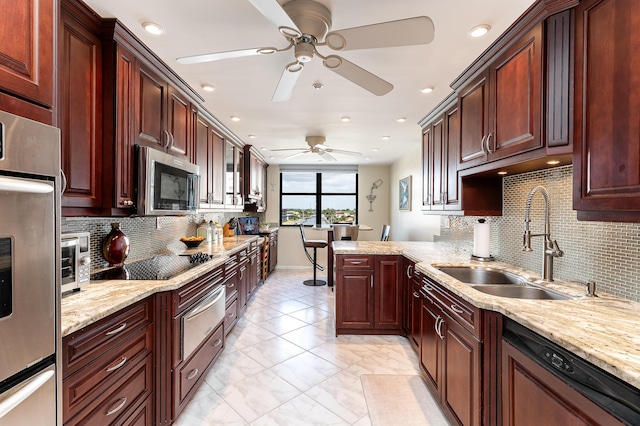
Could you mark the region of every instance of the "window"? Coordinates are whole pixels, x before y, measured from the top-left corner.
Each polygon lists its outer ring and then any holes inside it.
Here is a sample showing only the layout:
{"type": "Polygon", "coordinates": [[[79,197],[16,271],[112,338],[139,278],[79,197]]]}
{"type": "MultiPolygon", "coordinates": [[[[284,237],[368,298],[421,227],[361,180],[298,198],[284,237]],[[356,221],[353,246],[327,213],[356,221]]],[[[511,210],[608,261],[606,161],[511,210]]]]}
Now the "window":
{"type": "Polygon", "coordinates": [[[309,225],[326,225],[334,223],[357,223],[357,186],[358,176],[356,171],[346,171],[342,170],[317,172],[313,171],[290,171],[282,170],[280,176],[281,200],[281,215],[280,224],[284,226],[302,224],[309,225]]]}

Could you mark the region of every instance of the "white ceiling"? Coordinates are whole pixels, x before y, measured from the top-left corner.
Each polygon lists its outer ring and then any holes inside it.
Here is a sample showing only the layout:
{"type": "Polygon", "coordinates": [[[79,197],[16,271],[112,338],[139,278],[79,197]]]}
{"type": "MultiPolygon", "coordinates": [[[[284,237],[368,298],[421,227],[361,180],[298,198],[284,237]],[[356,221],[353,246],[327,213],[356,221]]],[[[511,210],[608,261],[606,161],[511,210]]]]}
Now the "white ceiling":
{"type": "MultiPolygon", "coordinates": [[[[285,65],[293,60],[292,51],[266,56],[254,56],[183,66],[175,61],[177,57],[223,51],[270,46],[285,47],[287,43],[275,27],[246,0],[85,0],[101,17],[116,17],[205,98],[204,106],[243,141],[264,149],[262,153],[270,164],[316,163],[320,157],[309,153],[289,160],[282,160],[292,152],[271,152],[271,149],[306,147],[305,136],[316,135],[326,136],[326,145],[332,148],[363,152],[362,157],[334,154],[340,164],[390,164],[421,143],[420,128],[416,123],[451,92],[449,84],[535,1],[527,0],[316,0],[331,9],[334,30],[424,15],[429,16],[435,24],[435,40],[428,45],[342,52],[342,56],[393,84],[394,88],[389,94],[377,97],[323,67],[321,59],[315,58],[306,65],[291,99],[285,103],[272,103],[271,98],[285,65]],[[467,35],[469,28],[482,23],[491,25],[492,29],[487,36],[476,40],[467,35]],[[164,35],[154,36],[144,32],[141,24],[147,21],[159,22],[165,29],[164,35]],[[199,87],[206,82],[217,88],[213,93],[206,92],[199,87]],[[430,94],[422,94],[418,89],[431,85],[436,89],[430,94]],[[311,85],[316,82],[324,84],[323,90],[315,91],[311,85]],[[340,122],[342,116],[352,117],[349,123],[340,122]],[[241,117],[239,122],[230,121],[231,116],[241,117]],[[398,117],[405,117],[407,122],[397,123],[398,117]]],[[[278,0],[282,5],[289,0],[278,0]]]]}

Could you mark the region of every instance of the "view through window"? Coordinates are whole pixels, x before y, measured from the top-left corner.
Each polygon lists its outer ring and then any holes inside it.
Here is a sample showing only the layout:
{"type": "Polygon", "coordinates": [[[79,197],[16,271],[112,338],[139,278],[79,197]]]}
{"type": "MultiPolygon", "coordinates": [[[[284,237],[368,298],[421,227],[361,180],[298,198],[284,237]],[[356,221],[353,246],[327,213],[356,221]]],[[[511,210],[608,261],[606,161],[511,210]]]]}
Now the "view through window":
{"type": "Polygon", "coordinates": [[[358,176],[356,172],[335,171],[337,172],[284,171],[280,173],[281,185],[281,215],[280,224],[285,226],[302,224],[309,225],[329,225],[333,223],[348,223],[353,224],[357,223],[357,184],[358,176]]]}

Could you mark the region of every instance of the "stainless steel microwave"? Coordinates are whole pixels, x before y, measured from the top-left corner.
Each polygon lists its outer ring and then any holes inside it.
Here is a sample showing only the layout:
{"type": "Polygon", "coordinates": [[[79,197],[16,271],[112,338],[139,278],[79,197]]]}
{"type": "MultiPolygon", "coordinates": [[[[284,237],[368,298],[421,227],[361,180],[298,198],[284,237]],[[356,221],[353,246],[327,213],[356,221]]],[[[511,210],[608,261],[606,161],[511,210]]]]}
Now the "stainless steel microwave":
{"type": "Polygon", "coordinates": [[[181,215],[189,213],[195,213],[198,207],[199,199],[199,166],[152,148],[136,145],[136,151],[138,159],[137,200],[137,211],[139,215],[155,216],[164,215],[181,215]]]}
{"type": "Polygon", "coordinates": [[[86,232],[70,233],[61,234],[61,292],[63,293],[74,290],[79,290],[82,285],[89,282],[91,262],[90,253],[90,235],[87,231],[86,232]]]}

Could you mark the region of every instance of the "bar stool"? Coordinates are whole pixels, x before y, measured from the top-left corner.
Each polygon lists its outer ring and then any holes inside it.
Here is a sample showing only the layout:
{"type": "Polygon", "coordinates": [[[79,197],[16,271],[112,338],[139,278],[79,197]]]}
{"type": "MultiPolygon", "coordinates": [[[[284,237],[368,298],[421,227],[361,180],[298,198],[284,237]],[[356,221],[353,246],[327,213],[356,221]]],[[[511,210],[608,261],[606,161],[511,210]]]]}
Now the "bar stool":
{"type": "Polygon", "coordinates": [[[309,286],[321,286],[326,284],[326,281],[320,280],[317,279],[317,270],[324,271],[326,267],[320,266],[317,262],[317,249],[327,247],[328,243],[324,240],[307,240],[305,236],[304,225],[300,223],[300,230],[304,251],[307,257],[314,267],[313,279],[303,281],[303,284],[309,286]],[[313,256],[312,258],[307,249],[312,247],[313,251],[313,256]]]}
{"type": "Polygon", "coordinates": [[[382,228],[381,241],[388,241],[389,237],[390,225],[383,225],[382,228]]]}

